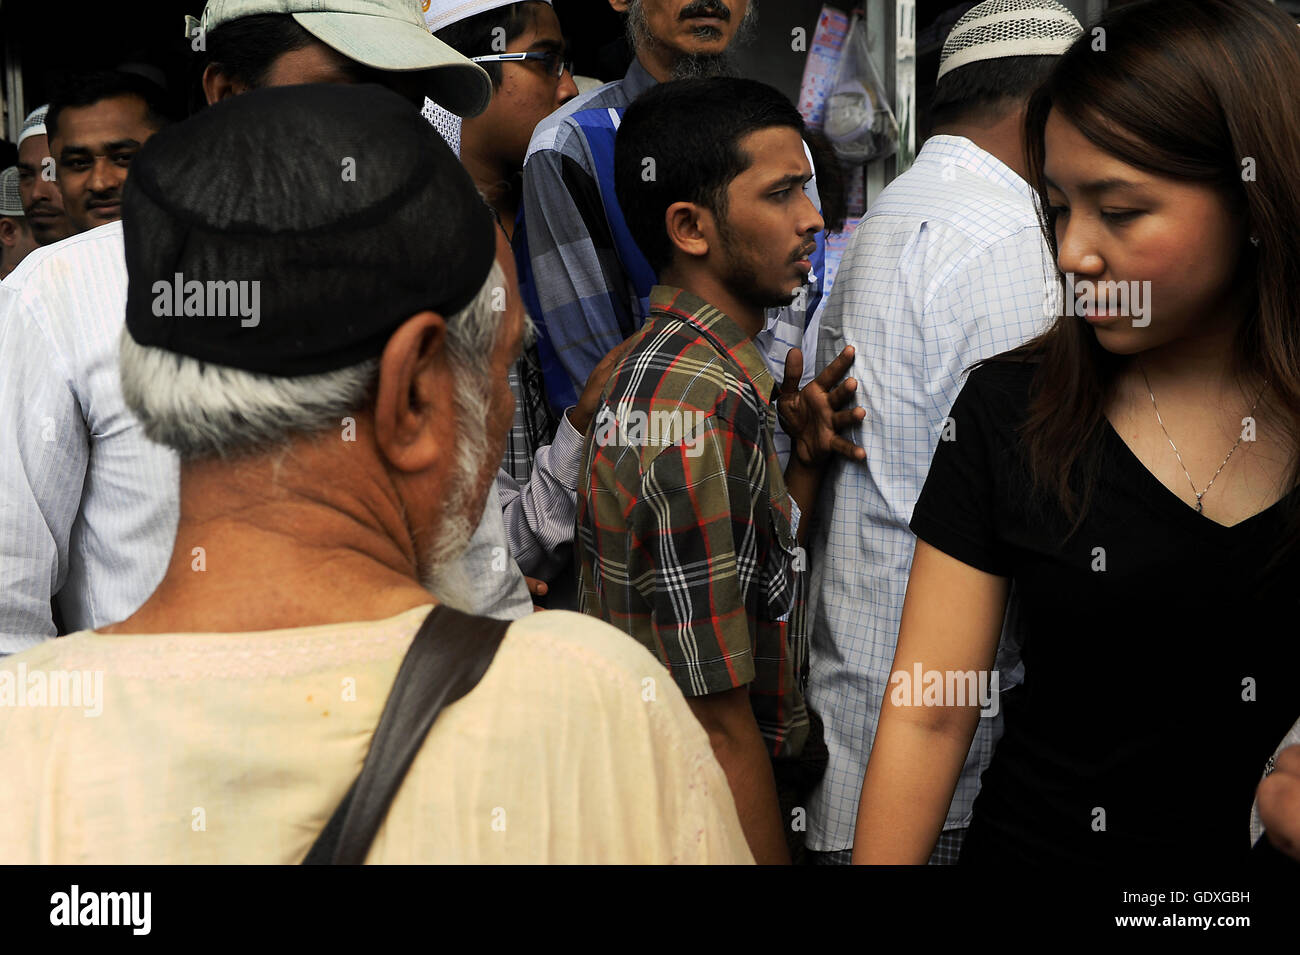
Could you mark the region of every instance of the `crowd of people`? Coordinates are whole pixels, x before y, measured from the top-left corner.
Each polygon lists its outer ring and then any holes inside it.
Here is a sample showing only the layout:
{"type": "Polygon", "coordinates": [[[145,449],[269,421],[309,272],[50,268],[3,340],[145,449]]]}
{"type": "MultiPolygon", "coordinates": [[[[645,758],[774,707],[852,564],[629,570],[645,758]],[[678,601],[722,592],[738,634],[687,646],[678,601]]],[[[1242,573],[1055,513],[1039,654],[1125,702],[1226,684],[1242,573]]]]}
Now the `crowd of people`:
{"type": "Polygon", "coordinates": [[[1300,29],[1268,0],[1147,0],[1114,8],[1087,29],[1056,0],[983,0],[957,20],[943,47],[928,136],[911,164],[869,204],[828,286],[826,237],[843,223],[841,168],[783,92],[737,74],[730,52],[754,26],[753,0],[608,0],[625,18],[632,60],[623,79],[601,85],[575,76],[551,0],[286,1],[277,7],[214,1],[189,26],[198,83],[187,119],[139,65],[71,76],[23,124],[16,167],[0,174],[0,844],[3,863],[425,862],[1088,865],[1214,863],[1285,867],[1300,857],[1300,646],[1290,634],[1300,557],[1300,324],[1289,314],[1289,277],[1300,273],[1300,29]]]}

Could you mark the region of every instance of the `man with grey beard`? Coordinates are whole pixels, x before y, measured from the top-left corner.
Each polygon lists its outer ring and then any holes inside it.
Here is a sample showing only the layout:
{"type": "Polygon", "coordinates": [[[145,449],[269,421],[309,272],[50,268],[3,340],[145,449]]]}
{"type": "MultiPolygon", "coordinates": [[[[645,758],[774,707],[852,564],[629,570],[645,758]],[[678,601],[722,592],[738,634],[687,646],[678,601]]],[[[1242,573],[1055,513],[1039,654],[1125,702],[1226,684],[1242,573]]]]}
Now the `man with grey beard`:
{"type": "Polygon", "coordinates": [[[597,362],[640,326],[648,310],[648,290],[655,282],[618,209],[613,180],[613,145],[619,117],[635,98],[655,84],[673,79],[735,74],[727,52],[731,42],[749,32],[756,16],[754,0],[609,0],[615,10],[626,15],[627,32],[635,56],[624,78],[574,98],[538,125],[530,143],[522,177],[526,245],[516,251],[521,283],[529,308],[539,325],[539,351],[551,406],[561,409],[573,405],[597,362]]]}

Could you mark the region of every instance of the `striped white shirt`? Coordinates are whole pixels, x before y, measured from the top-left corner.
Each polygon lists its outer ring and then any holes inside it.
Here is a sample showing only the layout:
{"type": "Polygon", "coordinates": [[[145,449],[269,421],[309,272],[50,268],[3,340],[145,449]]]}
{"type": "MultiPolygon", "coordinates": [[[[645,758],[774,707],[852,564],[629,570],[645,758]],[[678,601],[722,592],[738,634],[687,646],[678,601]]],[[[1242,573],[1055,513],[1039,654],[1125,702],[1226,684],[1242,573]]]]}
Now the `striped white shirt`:
{"type": "MultiPolygon", "coordinates": [[[[832,462],[822,487],[812,544],[809,609],[813,624],[808,701],[824,720],[830,757],[828,770],[809,807],[808,848],[827,852],[851,847],[863,777],[891,669],[915,539],[908,526],[948,413],[971,363],[1014,347],[1045,328],[1056,273],[1038,227],[1033,190],[1014,171],[964,137],[934,136],[925,143],[913,166],[887,187],[867,213],[850,242],[819,325],[818,368],[849,344],[857,350],[851,374],[859,380],[857,399],[869,412],[851,438],[868,452],[864,463],[832,462]]],[[[981,719],[945,824],[947,829],[967,826],[980,779],[1001,730],[1000,718],[981,719]]],[[[1017,676],[1008,669],[1000,679],[1005,691],[1017,676]]],[[[1015,662],[1013,654],[1002,654],[999,667],[1015,662]]]]}
{"type": "Polygon", "coordinates": [[[118,374],[118,338],[124,323],[127,280],[120,223],[111,223],[34,251],[0,286],[0,652],[16,652],[56,634],[50,602],[56,596],[66,630],[77,631],[112,623],[133,614],[160,582],[169,560],[178,518],[178,464],[174,454],[148,440],[124,404],[118,374]]]}

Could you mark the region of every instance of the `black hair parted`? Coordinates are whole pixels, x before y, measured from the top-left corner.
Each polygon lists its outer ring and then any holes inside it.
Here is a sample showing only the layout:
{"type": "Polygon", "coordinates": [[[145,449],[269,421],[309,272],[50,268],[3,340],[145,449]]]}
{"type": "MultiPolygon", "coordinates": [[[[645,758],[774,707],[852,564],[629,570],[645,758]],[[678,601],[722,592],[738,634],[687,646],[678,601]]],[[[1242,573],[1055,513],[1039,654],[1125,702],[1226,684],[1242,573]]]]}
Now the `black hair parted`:
{"type": "MultiPolygon", "coordinates": [[[[465,18],[435,32],[434,36],[468,58],[505,52],[505,46],[516,39],[536,23],[537,9],[534,3],[527,0],[520,0],[514,3],[465,18]],[[494,48],[494,40],[500,48],[494,48]]],[[[479,64],[488,74],[495,90],[499,88],[503,79],[502,65],[499,61],[479,64]]]]}
{"type": "Polygon", "coordinates": [[[990,121],[995,120],[1011,109],[1022,106],[1046,79],[1060,57],[1052,55],[1008,57],[977,61],[956,68],[939,79],[932,99],[930,117],[932,126],[937,127],[964,120],[990,121]]]}
{"type": "Polygon", "coordinates": [[[750,133],[774,127],[789,127],[805,136],[805,121],[786,95],[764,83],[748,79],[721,77],[665,82],[652,87],[635,100],[624,115],[617,134],[615,153],[615,191],[628,228],[652,268],[658,272],[671,263],[673,251],[667,232],[665,217],[669,205],[682,201],[700,204],[725,219],[727,186],[753,162],[739,144],[750,133]]]}
{"type": "Polygon", "coordinates": [[[155,83],[138,73],[113,70],[99,70],[65,76],[54,88],[45,122],[49,138],[52,142],[56,135],[59,117],[64,109],[90,106],[103,100],[124,95],[136,96],[144,101],[148,120],[157,130],[165,126],[173,119],[167,92],[155,83]]]}

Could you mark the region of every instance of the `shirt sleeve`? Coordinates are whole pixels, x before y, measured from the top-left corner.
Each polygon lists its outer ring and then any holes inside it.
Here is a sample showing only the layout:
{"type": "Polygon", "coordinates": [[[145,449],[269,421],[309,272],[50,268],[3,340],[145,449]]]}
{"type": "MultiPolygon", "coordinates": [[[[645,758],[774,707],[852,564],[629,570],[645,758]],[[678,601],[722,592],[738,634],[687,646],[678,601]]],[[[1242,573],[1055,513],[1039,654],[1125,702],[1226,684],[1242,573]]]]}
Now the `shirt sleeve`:
{"type": "Polygon", "coordinates": [[[80,505],[89,456],[85,423],[69,375],[34,315],[40,304],[16,289],[0,286],[0,653],[15,652],[56,634],[50,601],[63,584],[68,570],[70,534],[80,505]]]}
{"type": "Polygon", "coordinates": [[[747,457],[733,428],[710,415],[697,441],[669,446],[657,455],[643,474],[640,495],[629,514],[629,580],[650,613],[656,652],[685,696],[691,697],[726,691],[750,683],[755,677],[751,627],[740,580],[741,572],[755,573],[752,567],[742,568],[736,538],[738,530],[753,529],[759,521],[744,490],[733,495],[732,488],[748,489],[750,482],[743,462],[747,457]]]}
{"type": "Polygon", "coordinates": [[[567,413],[562,415],[553,443],[537,450],[529,481],[522,486],[504,469],[498,471],[497,489],[511,552],[523,574],[549,580],[570,563],[571,555],[565,545],[573,541],[576,518],[576,491],[583,450],[583,436],[570,424],[567,413]]]}
{"type": "Polygon", "coordinates": [[[1009,557],[997,533],[997,482],[993,464],[1005,453],[993,451],[993,431],[997,427],[996,412],[989,407],[984,380],[989,372],[987,366],[973,372],[954,403],[948,416],[941,422],[938,446],[909,525],[917,537],[952,557],[976,569],[999,576],[1010,576],[1009,557]]]}
{"type": "Polygon", "coordinates": [[[534,283],[550,343],[572,383],[575,394],[580,394],[588,377],[603,356],[635,331],[630,285],[610,233],[601,196],[578,132],[566,124],[558,133],[555,144],[530,154],[523,170],[523,196],[526,230],[534,283]]]}
{"type": "Polygon", "coordinates": [[[1036,225],[1014,233],[969,254],[960,254],[952,237],[938,238],[936,228],[928,229],[929,245],[913,252],[911,269],[939,283],[923,291],[918,325],[925,344],[927,393],[936,400],[935,412],[942,418],[956,397],[967,369],[975,362],[1010,350],[1046,330],[1054,319],[1059,292],[1053,267],[1036,225]]]}

